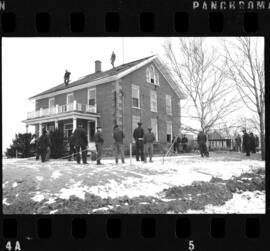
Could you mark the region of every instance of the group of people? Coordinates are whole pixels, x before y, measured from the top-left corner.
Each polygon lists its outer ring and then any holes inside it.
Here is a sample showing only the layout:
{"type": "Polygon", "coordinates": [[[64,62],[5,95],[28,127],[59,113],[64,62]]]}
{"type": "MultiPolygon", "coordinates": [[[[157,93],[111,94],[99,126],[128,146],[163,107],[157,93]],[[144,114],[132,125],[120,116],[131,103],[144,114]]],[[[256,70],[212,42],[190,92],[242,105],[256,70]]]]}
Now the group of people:
{"type": "Polygon", "coordinates": [[[149,161],[152,162],[153,162],[152,157],[153,159],[153,143],[154,143],[156,139],[151,127],[148,127],[148,131],[145,133],[143,128],[142,127],[142,123],[140,122],[138,122],[138,127],[134,130],[133,135],[133,137],[135,141],[136,161],[142,161],[147,162],[147,158],[149,155],[149,161]]]}
{"type": "MultiPolygon", "coordinates": [[[[153,150],[153,144],[155,140],[155,135],[152,133],[151,128],[148,128],[148,132],[145,133],[141,122],[139,122],[137,127],[134,131],[133,136],[136,143],[136,159],[138,162],[141,157],[141,161],[147,162],[147,156],[149,156],[149,161],[152,162],[153,150]]],[[[79,153],[81,152],[83,164],[87,164],[87,147],[88,143],[86,131],[81,127],[76,128],[73,134],[70,136],[69,141],[70,150],[69,155],[69,160],[72,160],[72,157],[75,156],[77,163],[80,163],[81,158],[79,153]]],[[[125,163],[124,150],[124,140],[125,136],[123,131],[119,127],[116,123],[113,129],[113,133],[112,136],[114,140],[114,150],[115,162],[117,165],[120,157],[122,163],[125,163]]],[[[97,165],[102,165],[101,161],[102,157],[104,140],[101,127],[97,127],[97,130],[94,136],[94,140],[96,148],[96,157],[97,165]]]]}
{"type": "Polygon", "coordinates": [[[37,135],[34,135],[32,140],[33,141],[29,142],[35,145],[36,159],[37,160],[39,160],[39,157],[41,157],[41,162],[44,162],[50,158],[51,148],[51,142],[50,138],[47,133],[46,129],[44,129],[42,130],[42,134],[39,138],[37,135]]]}
{"type": "Polygon", "coordinates": [[[173,136],[172,143],[173,141],[173,149],[174,153],[180,153],[180,145],[182,145],[182,149],[185,154],[187,152],[188,140],[188,139],[185,134],[184,136],[183,134],[182,138],[179,136],[173,136]]]}
{"type": "Polygon", "coordinates": [[[236,140],[237,152],[239,148],[240,153],[241,151],[246,153],[246,156],[250,156],[250,153],[256,153],[256,149],[259,145],[259,139],[257,135],[255,137],[254,134],[252,132],[248,133],[245,129],[241,132],[243,132],[243,142],[241,146],[241,136],[239,135],[236,137],[235,142],[236,140]],[[242,145],[242,150],[241,148],[242,145]]]}

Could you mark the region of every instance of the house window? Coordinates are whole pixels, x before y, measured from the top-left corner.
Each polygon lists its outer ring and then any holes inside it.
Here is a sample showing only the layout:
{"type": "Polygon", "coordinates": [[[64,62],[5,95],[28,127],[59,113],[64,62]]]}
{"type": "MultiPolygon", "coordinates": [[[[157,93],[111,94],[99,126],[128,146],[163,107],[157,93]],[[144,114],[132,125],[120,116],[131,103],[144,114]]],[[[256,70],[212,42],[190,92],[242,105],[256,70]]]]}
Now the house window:
{"type": "Polygon", "coordinates": [[[159,75],[157,71],[155,69],[153,65],[149,66],[151,67],[147,67],[146,72],[146,81],[149,83],[156,84],[154,85],[159,85],[159,75]]]}
{"type": "Polygon", "coordinates": [[[96,106],[96,88],[91,88],[93,89],[88,89],[88,105],[92,106],[96,106]]]}
{"type": "Polygon", "coordinates": [[[172,122],[170,121],[166,121],[167,136],[167,142],[170,143],[171,143],[172,139],[172,122]]]}
{"type": "Polygon", "coordinates": [[[172,113],[172,105],[171,96],[170,95],[166,95],[166,113],[171,115],[172,113]]]}
{"type": "Polygon", "coordinates": [[[154,84],[155,82],[155,71],[153,65],[151,65],[150,68],[150,82],[154,84]]]}
{"type": "Polygon", "coordinates": [[[74,99],[74,96],[72,92],[71,94],[67,94],[67,103],[66,101],[67,105],[73,103],[74,99]]]}
{"type": "Polygon", "coordinates": [[[157,119],[155,118],[151,118],[151,125],[152,131],[154,134],[156,138],[156,141],[158,141],[158,130],[157,119]]]}
{"type": "Polygon", "coordinates": [[[134,85],[132,85],[132,107],[135,108],[140,108],[140,91],[138,86],[134,85]]]}
{"type": "Polygon", "coordinates": [[[151,111],[153,112],[157,112],[157,92],[152,90],[150,92],[150,97],[151,111]]]}
{"type": "Polygon", "coordinates": [[[132,118],[132,136],[134,131],[138,126],[137,123],[140,122],[140,118],[141,120],[140,116],[137,116],[133,115],[132,118]]]}
{"type": "Polygon", "coordinates": [[[49,109],[53,108],[55,105],[55,98],[50,98],[49,101],[48,105],[49,109]]]}

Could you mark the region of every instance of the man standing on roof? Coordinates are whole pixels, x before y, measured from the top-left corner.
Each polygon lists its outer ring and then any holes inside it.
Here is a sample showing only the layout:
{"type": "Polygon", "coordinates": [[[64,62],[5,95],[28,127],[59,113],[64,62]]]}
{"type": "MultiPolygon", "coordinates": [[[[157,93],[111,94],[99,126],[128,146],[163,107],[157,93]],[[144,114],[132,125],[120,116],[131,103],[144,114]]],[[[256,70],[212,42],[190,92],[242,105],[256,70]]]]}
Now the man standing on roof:
{"type": "Polygon", "coordinates": [[[111,63],[114,69],[115,66],[114,65],[115,59],[116,61],[116,56],[114,52],[113,51],[111,57],[110,61],[111,59],[111,63]]]}
{"type": "Polygon", "coordinates": [[[64,76],[64,82],[66,86],[69,82],[70,80],[70,77],[71,73],[66,70],[64,76]]]}

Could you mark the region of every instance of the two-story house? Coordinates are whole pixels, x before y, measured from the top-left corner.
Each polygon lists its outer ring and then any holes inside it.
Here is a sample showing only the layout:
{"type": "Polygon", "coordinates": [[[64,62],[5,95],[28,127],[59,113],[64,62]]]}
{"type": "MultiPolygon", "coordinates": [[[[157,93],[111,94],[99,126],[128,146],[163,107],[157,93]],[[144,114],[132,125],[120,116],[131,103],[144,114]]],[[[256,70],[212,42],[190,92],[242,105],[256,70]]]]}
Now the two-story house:
{"type": "Polygon", "coordinates": [[[102,72],[100,60],[95,62],[95,72],[68,84],[63,83],[57,86],[31,97],[30,100],[35,100],[35,111],[29,112],[25,121],[26,126],[33,125],[40,134],[44,126],[49,130],[53,130],[57,128],[63,131],[66,137],[70,136],[73,130],[81,123],[86,130],[90,144],[93,142],[93,137],[97,126],[103,127],[103,134],[105,141],[105,147],[110,147],[113,143],[112,133],[113,127],[116,123],[123,128],[125,136],[125,144],[127,145],[133,141],[132,137],[133,131],[137,126],[137,122],[141,121],[145,130],[151,126],[158,142],[164,143],[172,140],[173,135],[179,134],[181,123],[181,111],[180,100],[185,97],[178,85],[173,79],[169,72],[158,56],[152,56],[124,64],[106,71],[102,72]]]}

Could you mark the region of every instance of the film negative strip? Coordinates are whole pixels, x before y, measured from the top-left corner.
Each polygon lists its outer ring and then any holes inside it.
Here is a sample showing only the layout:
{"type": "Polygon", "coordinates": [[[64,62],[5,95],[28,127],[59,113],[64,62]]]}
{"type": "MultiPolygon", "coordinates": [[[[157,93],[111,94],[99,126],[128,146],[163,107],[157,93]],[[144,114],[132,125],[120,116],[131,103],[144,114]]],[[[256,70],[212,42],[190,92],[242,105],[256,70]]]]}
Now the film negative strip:
{"type": "Polygon", "coordinates": [[[238,0],[208,0],[86,1],[26,1],[4,0],[0,2],[2,122],[2,169],[0,239],[1,250],[15,251],[74,250],[78,251],[93,250],[270,250],[270,244],[268,147],[267,128],[268,108],[267,104],[269,73],[269,48],[270,0],[238,0]]]}

